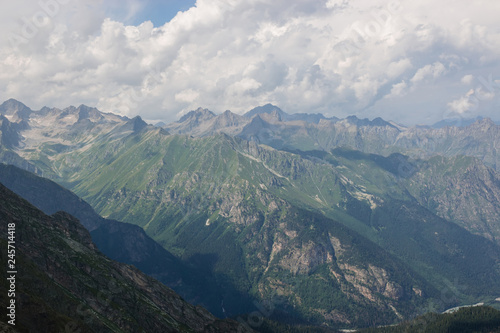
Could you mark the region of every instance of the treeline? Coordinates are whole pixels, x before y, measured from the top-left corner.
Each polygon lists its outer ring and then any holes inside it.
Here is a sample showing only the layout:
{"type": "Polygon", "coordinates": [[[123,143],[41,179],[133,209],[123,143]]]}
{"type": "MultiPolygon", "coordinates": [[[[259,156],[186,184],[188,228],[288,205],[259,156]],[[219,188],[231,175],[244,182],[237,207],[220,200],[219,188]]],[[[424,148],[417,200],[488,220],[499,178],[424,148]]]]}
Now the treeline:
{"type": "Polygon", "coordinates": [[[460,308],[457,312],[449,314],[437,314],[431,313],[418,317],[411,321],[402,323],[396,326],[366,329],[361,331],[363,333],[418,333],[481,333],[500,333],[500,311],[488,306],[481,306],[479,307],[474,307],[460,308]]]}
{"type": "Polygon", "coordinates": [[[260,327],[253,327],[254,330],[260,333],[337,333],[338,331],[331,329],[314,326],[303,325],[297,324],[286,324],[281,322],[265,319],[260,327]]]}

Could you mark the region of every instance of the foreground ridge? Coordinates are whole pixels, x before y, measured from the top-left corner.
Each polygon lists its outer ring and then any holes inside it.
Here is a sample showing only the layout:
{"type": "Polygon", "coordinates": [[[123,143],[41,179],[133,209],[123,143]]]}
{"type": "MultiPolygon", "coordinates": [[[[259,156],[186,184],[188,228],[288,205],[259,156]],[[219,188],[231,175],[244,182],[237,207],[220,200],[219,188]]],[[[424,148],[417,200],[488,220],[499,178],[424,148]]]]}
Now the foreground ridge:
{"type": "MultiPolygon", "coordinates": [[[[91,240],[90,235],[76,219],[66,213],[62,212],[47,216],[0,184],[0,230],[2,247],[7,247],[6,243],[8,226],[15,224],[17,265],[19,272],[17,276],[16,303],[18,317],[15,328],[19,331],[43,331],[58,332],[63,331],[108,332],[237,332],[239,324],[235,322],[218,320],[205,309],[188,304],[170,289],[131,266],[112,261],[101,254],[91,240]]],[[[7,296],[2,292],[2,299],[7,296]]]]}

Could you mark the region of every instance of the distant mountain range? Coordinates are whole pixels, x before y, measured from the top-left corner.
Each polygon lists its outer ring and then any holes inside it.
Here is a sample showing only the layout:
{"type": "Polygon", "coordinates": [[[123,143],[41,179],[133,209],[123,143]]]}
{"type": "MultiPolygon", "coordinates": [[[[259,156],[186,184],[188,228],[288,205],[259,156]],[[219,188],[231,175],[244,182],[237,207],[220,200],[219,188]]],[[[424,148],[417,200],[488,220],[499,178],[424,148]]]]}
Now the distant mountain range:
{"type": "MultiPolygon", "coordinates": [[[[403,127],[379,118],[370,120],[351,117],[340,119],[308,114],[289,115],[271,104],[256,108],[241,116],[228,111],[218,115],[206,109],[193,110],[177,122],[160,127],[148,125],[138,117],[131,119],[101,112],[84,106],[78,108],[30,110],[19,102],[10,100],[0,106],[1,131],[0,161],[44,176],[69,189],[88,202],[96,212],[105,218],[137,225],[168,252],[160,256],[206,273],[215,292],[207,296],[213,302],[200,301],[218,316],[236,316],[257,310],[255,304],[273,304],[269,318],[283,322],[306,323],[337,328],[361,327],[388,324],[431,310],[442,310],[456,305],[493,300],[500,295],[500,178],[495,170],[500,165],[496,151],[500,137],[500,128],[487,118],[463,127],[403,127]]],[[[102,221],[87,227],[102,231],[100,235],[109,246],[118,222],[102,221]]],[[[124,240],[142,234],[129,227],[119,227],[124,240]]],[[[9,177],[10,167],[3,167],[4,182],[21,176],[9,177]]],[[[131,248],[127,255],[128,261],[138,249],[131,248]]],[[[152,248],[144,253],[162,253],[152,248]]]]}
{"type": "MultiPolygon", "coordinates": [[[[435,154],[442,154],[446,156],[464,155],[479,158],[487,165],[496,169],[500,162],[496,152],[499,145],[500,127],[488,118],[483,119],[456,121],[443,121],[432,127],[428,126],[405,127],[379,118],[372,120],[362,119],[352,116],[343,119],[327,118],[320,114],[288,114],[275,106],[268,104],[254,109],[241,116],[228,111],[217,115],[207,109],[200,109],[185,114],[179,121],[162,126],[171,134],[185,134],[200,137],[221,133],[268,145],[277,149],[322,150],[328,151],[336,147],[343,146],[369,153],[387,155],[397,152],[414,157],[429,157],[435,154]],[[443,126],[446,124],[463,126],[443,126]]],[[[39,140],[51,144],[56,151],[64,148],[66,142],[73,147],[88,145],[102,134],[118,138],[140,130],[148,126],[140,117],[128,118],[100,112],[96,109],[82,105],[78,107],[69,107],[63,110],[45,107],[38,111],[33,111],[20,102],[11,99],[0,105],[0,127],[2,131],[1,143],[4,148],[22,147],[25,152],[36,146],[41,146],[39,140]]]]}
{"type": "Polygon", "coordinates": [[[406,127],[378,118],[371,120],[350,116],[344,119],[327,118],[320,114],[296,114],[290,115],[275,106],[269,104],[254,109],[241,116],[228,111],[218,115],[206,109],[191,111],[176,122],[162,126],[173,134],[187,134],[198,137],[209,136],[218,133],[223,133],[270,146],[277,149],[321,150],[328,151],[339,146],[343,146],[369,153],[387,155],[397,152],[414,157],[429,157],[435,154],[442,154],[446,156],[466,155],[479,158],[487,165],[496,169],[500,166],[500,160],[496,150],[500,145],[500,126],[487,118],[480,118],[473,120],[445,120],[432,126],[424,126],[406,127]]]}

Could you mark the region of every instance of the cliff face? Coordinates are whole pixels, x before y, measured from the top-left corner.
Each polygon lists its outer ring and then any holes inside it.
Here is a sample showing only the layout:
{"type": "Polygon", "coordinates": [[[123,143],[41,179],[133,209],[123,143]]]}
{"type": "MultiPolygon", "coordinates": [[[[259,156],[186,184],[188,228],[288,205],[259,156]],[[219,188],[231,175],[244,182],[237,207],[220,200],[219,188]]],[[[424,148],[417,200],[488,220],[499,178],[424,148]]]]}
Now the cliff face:
{"type": "MultiPolygon", "coordinates": [[[[228,321],[224,322],[218,320],[203,308],[190,305],[171,290],[133,267],[112,261],[97,251],[87,230],[73,217],[66,213],[57,213],[51,216],[46,215],[4,187],[0,184],[0,231],[2,247],[7,247],[8,223],[15,223],[16,247],[16,266],[18,270],[16,297],[18,317],[15,328],[20,331],[41,332],[75,331],[96,332],[235,332],[239,329],[237,323],[228,321]]],[[[2,293],[3,298],[8,297],[2,293]]]]}
{"type": "MultiPolygon", "coordinates": [[[[498,126],[484,120],[463,128],[405,128],[377,119],[372,121],[350,117],[342,120],[317,117],[291,117],[269,105],[249,117],[239,117],[228,112],[218,116],[206,110],[194,111],[169,128],[170,136],[164,129],[147,127],[138,119],[130,121],[84,108],[45,109],[30,115],[30,128],[22,131],[24,145],[14,149],[3,148],[9,155],[0,156],[6,163],[21,158],[82,197],[102,216],[136,224],[179,260],[190,263],[215,279],[218,296],[210,309],[213,313],[235,315],[253,311],[251,296],[261,301],[283,297],[276,311],[289,311],[297,318],[337,327],[388,324],[402,316],[409,316],[437,298],[450,280],[466,287],[449,300],[455,303],[497,295],[500,288],[498,234],[492,229],[498,224],[500,189],[495,171],[485,166],[498,140],[498,126]],[[458,154],[470,154],[478,157],[461,159],[458,154]],[[483,237],[497,240],[497,246],[483,237]],[[463,228],[483,236],[472,235],[463,228]]],[[[123,252],[128,252],[134,260],[142,258],[124,231],[110,225],[95,229],[92,234],[101,238],[108,232],[124,240],[123,252]]]]}
{"type": "Polygon", "coordinates": [[[438,156],[426,161],[415,163],[415,173],[405,181],[405,185],[408,190],[421,204],[441,217],[454,222],[473,233],[481,236],[500,244],[500,185],[500,175],[476,159],[468,157],[460,156],[448,159],[438,156]]]}

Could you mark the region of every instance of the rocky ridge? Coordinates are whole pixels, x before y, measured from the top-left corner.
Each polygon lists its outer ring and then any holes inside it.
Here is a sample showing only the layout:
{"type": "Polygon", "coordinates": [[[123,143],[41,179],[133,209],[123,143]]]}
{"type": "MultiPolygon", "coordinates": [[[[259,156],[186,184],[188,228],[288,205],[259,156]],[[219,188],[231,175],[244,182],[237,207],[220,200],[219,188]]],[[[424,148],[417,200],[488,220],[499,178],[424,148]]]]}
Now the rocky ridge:
{"type": "MultiPolygon", "coordinates": [[[[251,110],[243,116],[231,115],[239,120],[237,127],[233,123],[217,122],[218,117],[228,117],[228,111],[220,115],[212,114],[209,120],[194,123],[185,118],[164,127],[173,133],[182,133],[197,136],[205,136],[222,133],[268,145],[278,149],[322,150],[327,152],[339,146],[347,147],[365,152],[386,155],[397,152],[416,157],[427,158],[437,154],[448,156],[464,155],[478,158],[487,165],[496,169],[500,166],[497,148],[500,144],[500,126],[487,118],[480,118],[464,127],[444,126],[437,128],[427,126],[407,127],[391,123],[379,118],[371,120],[350,116],[344,119],[327,118],[322,115],[298,114],[288,114],[275,106],[269,104],[251,110]]],[[[189,114],[197,114],[198,110],[189,114]]]]}
{"type": "MultiPolygon", "coordinates": [[[[185,135],[169,134],[164,130],[147,126],[136,131],[119,126],[107,133],[103,131],[91,141],[76,149],[70,148],[57,151],[40,146],[39,155],[30,155],[22,146],[8,151],[25,157],[32,164],[85,198],[102,215],[140,225],[152,237],[177,257],[195,262],[217,275],[219,286],[229,286],[241,294],[262,299],[284,299],[279,308],[304,320],[340,327],[390,322],[414,312],[446,286],[446,281],[455,278],[467,287],[465,291],[454,295],[453,302],[485,297],[498,290],[498,248],[492,243],[468,232],[443,218],[458,219],[465,213],[449,205],[458,193],[433,202],[424,202],[426,171],[431,173],[436,162],[428,157],[418,161],[415,157],[433,155],[437,150],[453,156],[464,151],[461,147],[474,150],[482,132],[496,131],[486,123],[472,127],[477,133],[469,136],[470,128],[440,130],[443,136],[425,140],[402,139],[430,129],[406,129],[379,119],[371,121],[354,118],[305,120],[293,119],[275,109],[247,118],[226,112],[222,118],[201,110],[207,118],[201,122],[195,112],[183,119],[197,121],[185,135]],[[247,140],[210,131],[239,127],[247,140]],[[450,143],[446,130],[472,137],[463,142],[450,143]],[[401,148],[416,159],[396,153],[401,148]],[[455,210],[451,216],[443,214],[449,206],[455,210]],[[389,145],[397,138],[401,139],[399,146],[389,145]],[[379,154],[362,153],[374,150],[379,154]],[[450,151],[446,147],[457,147],[450,151]]],[[[446,185],[450,180],[474,191],[484,200],[496,200],[498,189],[491,169],[473,169],[474,163],[483,164],[478,159],[465,163],[458,158],[445,157],[439,168],[443,173],[435,175],[435,196],[453,187],[446,185]],[[476,177],[459,178],[468,167],[476,177]]],[[[237,308],[243,297],[226,294],[224,300],[225,309],[237,314],[252,308],[237,308]]],[[[490,221],[495,221],[494,201],[490,206],[476,206],[479,213],[491,214],[490,221]]],[[[460,196],[464,206],[475,204],[465,190],[460,196]]],[[[486,235],[485,228],[476,232],[486,235]]]]}

